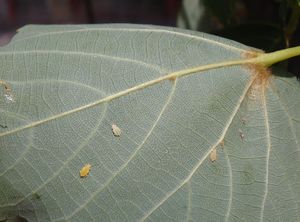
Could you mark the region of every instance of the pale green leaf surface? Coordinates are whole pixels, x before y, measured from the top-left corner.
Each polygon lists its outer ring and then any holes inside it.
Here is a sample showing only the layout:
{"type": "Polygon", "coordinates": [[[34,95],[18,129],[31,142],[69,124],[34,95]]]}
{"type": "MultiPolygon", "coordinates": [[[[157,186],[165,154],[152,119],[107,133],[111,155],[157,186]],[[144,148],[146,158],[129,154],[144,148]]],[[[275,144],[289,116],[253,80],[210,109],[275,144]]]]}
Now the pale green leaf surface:
{"type": "Polygon", "coordinates": [[[10,43],[0,49],[0,78],[11,84],[15,98],[15,103],[6,103],[2,96],[0,106],[0,123],[9,127],[0,129],[0,220],[18,214],[32,221],[173,221],[299,221],[300,187],[300,101],[299,97],[300,85],[295,78],[272,76],[270,84],[263,93],[256,89],[253,80],[253,75],[247,67],[240,65],[213,69],[185,76],[174,81],[161,81],[154,85],[119,96],[119,93],[172,72],[197,66],[232,60],[242,59],[246,53],[254,50],[241,44],[206,34],[153,26],[121,25],[72,26],[29,26],[22,28],[10,43]],[[93,165],[87,178],[80,178],[79,171],[87,163],[93,165]],[[122,131],[121,137],[114,137],[111,130],[111,124],[116,124],[122,131]],[[209,158],[210,151],[217,147],[217,160],[212,163],[209,158]],[[223,150],[220,145],[221,140],[225,141],[223,150]]]}

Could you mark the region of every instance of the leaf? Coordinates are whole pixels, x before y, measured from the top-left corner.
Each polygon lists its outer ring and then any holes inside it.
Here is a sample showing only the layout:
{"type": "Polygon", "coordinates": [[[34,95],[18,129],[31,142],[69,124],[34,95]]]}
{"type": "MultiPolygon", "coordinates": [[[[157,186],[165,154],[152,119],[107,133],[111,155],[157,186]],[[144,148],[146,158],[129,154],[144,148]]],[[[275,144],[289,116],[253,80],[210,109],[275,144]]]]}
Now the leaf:
{"type": "Polygon", "coordinates": [[[245,58],[259,55],[256,50],[232,41],[205,34],[177,29],[123,24],[122,25],[30,26],[21,29],[11,42],[0,50],[1,80],[9,83],[16,102],[8,103],[2,98],[0,123],[8,128],[0,128],[0,221],[18,215],[32,221],[203,221],[298,221],[300,217],[300,163],[300,116],[299,81],[280,70],[274,70],[273,75],[268,77],[268,71],[262,67],[244,64],[245,58]],[[88,176],[81,178],[78,172],[87,164],[91,165],[88,176]],[[111,124],[116,124],[122,131],[121,137],[114,137],[111,124]],[[209,156],[213,149],[217,149],[217,159],[211,163],[209,156]]]}

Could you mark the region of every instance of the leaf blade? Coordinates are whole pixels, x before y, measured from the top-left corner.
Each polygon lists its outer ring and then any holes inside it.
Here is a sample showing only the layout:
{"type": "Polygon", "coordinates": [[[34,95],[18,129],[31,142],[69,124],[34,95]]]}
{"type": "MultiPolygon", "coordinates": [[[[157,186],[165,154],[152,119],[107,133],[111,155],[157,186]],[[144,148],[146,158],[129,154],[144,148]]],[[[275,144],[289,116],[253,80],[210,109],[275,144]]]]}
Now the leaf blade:
{"type": "MultiPolygon", "coordinates": [[[[7,135],[2,128],[0,143],[9,146],[1,149],[1,156],[6,162],[0,162],[0,185],[9,182],[11,186],[2,186],[0,214],[3,218],[10,212],[21,215],[33,221],[88,221],[92,220],[121,221],[125,218],[129,221],[144,220],[162,221],[192,219],[224,218],[228,221],[234,221],[236,216],[250,218],[264,216],[260,207],[265,194],[265,203],[271,203],[264,190],[267,185],[256,181],[265,178],[266,174],[260,167],[266,165],[265,128],[257,120],[263,117],[263,110],[259,98],[259,90],[253,90],[257,97],[253,100],[252,95],[254,79],[250,71],[241,64],[229,67],[219,66],[215,69],[209,68],[181,78],[169,78],[163,70],[172,73],[198,65],[217,64],[223,61],[239,60],[252,49],[233,42],[202,34],[150,26],[115,25],[117,26],[77,27],[31,27],[23,29],[9,45],[1,49],[1,78],[11,82],[18,102],[3,107],[3,119],[9,123],[9,128],[24,126],[33,121],[40,124],[7,135]],[[218,149],[218,159],[212,164],[207,158],[211,147],[218,147],[225,137],[224,153],[218,149]],[[88,162],[93,168],[88,177],[83,180],[79,177],[79,169],[88,162]],[[111,132],[111,125],[115,121],[122,127],[122,137],[114,137],[111,132]],[[255,189],[260,190],[254,199],[247,196],[255,189]],[[241,194],[235,192],[247,186],[252,189],[241,194]],[[250,115],[245,124],[240,120],[245,113],[250,115]],[[253,148],[255,142],[251,139],[262,141],[258,148],[253,148]],[[199,201],[199,197],[207,198],[205,204],[199,201]],[[58,116],[64,113],[63,118],[53,118],[55,112],[58,116]],[[240,137],[239,130],[243,131],[245,138],[240,137]],[[11,192],[17,199],[6,194],[11,192]],[[21,116],[18,121],[13,119],[17,116],[21,116]],[[33,198],[36,193],[40,199],[33,198]],[[243,200],[241,205],[236,199],[243,200]],[[210,198],[204,197],[206,192],[210,198]],[[14,114],[9,118],[9,112],[14,114]],[[215,208],[209,208],[216,203],[215,208]]],[[[269,204],[264,211],[269,215],[269,204]]],[[[290,216],[296,218],[296,209],[290,216]]],[[[291,189],[297,189],[295,183],[291,189]]],[[[288,169],[287,164],[282,169],[288,169]]]]}

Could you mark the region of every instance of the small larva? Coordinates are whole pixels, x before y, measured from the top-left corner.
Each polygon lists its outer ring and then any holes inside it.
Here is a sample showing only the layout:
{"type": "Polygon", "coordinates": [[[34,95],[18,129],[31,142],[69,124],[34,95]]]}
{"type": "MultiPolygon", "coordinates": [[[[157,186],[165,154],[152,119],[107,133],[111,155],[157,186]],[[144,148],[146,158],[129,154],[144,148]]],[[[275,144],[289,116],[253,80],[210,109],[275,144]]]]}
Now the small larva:
{"type": "Polygon", "coordinates": [[[211,152],[210,153],[210,159],[213,163],[217,158],[217,152],[216,148],[213,148],[211,152]]]}
{"type": "Polygon", "coordinates": [[[112,131],[114,136],[119,137],[121,135],[122,131],[116,124],[112,124],[112,131]]]}
{"type": "Polygon", "coordinates": [[[84,165],[80,171],[80,176],[81,178],[86,177],[87,177],[91,169],[91,164],[87,164],[85,165],[84,165]]]}

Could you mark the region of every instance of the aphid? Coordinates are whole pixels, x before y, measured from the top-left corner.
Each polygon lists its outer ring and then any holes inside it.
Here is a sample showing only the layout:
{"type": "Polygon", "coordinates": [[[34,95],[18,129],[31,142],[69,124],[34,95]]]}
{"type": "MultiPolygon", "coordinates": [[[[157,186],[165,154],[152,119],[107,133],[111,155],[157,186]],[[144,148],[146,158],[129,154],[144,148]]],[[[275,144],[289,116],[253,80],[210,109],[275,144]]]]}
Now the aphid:
{"type": "Polygon", "coordinates": [[[112,124],[112,131],[114,136],[119,137],[121,135],[122,131],[116,124],[112,124]]]}
{"type": "Polygon", "coordinates": [[[239,134],[242,141],[244,140],[245,136],[243,132],[241,132],[243,131],[239,129],[239,134]]]}
{"type": "Polygon", "coordinates": [[[35,193],[33,194],[31,199],[34,200],[40,200],[41,198],[41,196],[37,193],[35,193]]]}
{"type": "Polygon", "coordinates": [[[87,177],[91,169],[91,164],[88,164],[84,165],[80,171],[80,177],[82,178],[87,177]]]}
{"type": "Polygon", "coordinates": [[[217,157],[217,152],[216,147],[215,149],[214,147],[210,153],[210,159],[212,162],[216,161],[217,157]]]}

